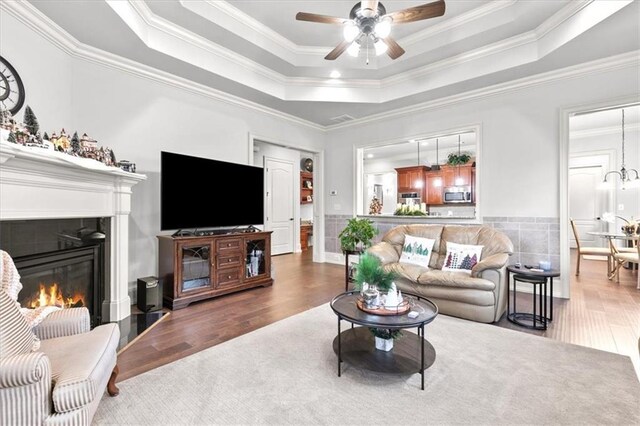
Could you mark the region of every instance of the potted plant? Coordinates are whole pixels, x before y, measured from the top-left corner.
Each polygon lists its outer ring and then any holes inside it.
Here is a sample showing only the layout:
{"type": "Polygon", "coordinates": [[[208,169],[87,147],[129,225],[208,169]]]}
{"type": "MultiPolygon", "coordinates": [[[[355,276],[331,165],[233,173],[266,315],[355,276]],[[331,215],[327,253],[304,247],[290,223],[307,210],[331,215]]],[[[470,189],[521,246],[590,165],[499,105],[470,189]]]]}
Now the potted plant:
{"type": "Polygon", "coordinates": [[[360,256],[360,260],[357,266],[355,277],[355,288],[358,290],[364,290],[365,284],[371,286],[375,286],[378,291],[386,293],[392,286],[395,275],[392,271],[385,271],[377,257],[370,254],[366,253],[360,256]]]}
{"type": "Polygon", "coordinates": [[[341,247],[343,251],[355,251],[364,249],[371,246],[371,241],[379,231],[373,226],[373,222],[368,219],[364,219],[353,218],[348,221],[347,226],[343,229],[339,235],[341,247]]]}
{"type": "Polygon", "coordinates": [[[401,330],[395,329],[369,328],[370,332],[374,335],[375,339],[375,343],[376,349],[386,351],[390,351],[393,347],[393,341],[403,335],[402,334],[401,330]]]}
{"type": "Polygon", "coordinates": [[[465,152],[458,154],[454,153],[450,153],[448,156],[447,165],[454,166],[458,166],[463,165],[469,162],[471,158],[470,154],[465,152]]]}

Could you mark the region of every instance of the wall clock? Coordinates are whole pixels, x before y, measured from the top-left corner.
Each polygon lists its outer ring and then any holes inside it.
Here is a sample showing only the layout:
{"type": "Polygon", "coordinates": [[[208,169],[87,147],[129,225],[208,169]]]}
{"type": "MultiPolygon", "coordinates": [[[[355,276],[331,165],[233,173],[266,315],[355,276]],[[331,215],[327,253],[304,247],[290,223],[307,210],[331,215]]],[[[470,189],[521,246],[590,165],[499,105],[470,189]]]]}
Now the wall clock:
{"type": "Polygon", "coordinates": [[[0,104],[2,108],[10,111],[14,117],[24,104],[25,96],[25,92],[22,80],[13,66],[0,55],[0,104]]]}
{"type": "Polygon", "coordinates": [[[301,163],[302,169],[308,172],[313,172],[313,160],[310,158],[305,158],[301,160],[301,163]]]}

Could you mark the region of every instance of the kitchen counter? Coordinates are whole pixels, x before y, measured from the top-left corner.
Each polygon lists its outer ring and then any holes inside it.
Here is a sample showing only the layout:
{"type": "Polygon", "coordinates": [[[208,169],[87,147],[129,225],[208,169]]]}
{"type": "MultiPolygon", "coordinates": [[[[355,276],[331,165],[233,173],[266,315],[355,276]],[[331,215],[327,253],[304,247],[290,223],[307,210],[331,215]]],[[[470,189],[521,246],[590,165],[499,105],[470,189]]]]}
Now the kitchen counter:
{"type": "Polygon", "coordinates": [[[472,216],[407,216],[385,215],[358,215],[359,218],[367,218],[375,221],[384,222],[388,222],[405,223],[409,222],[418,223],[449,223],[453,222],[469,224],[470,223],[481,223],[478,217],[472,216]]]}

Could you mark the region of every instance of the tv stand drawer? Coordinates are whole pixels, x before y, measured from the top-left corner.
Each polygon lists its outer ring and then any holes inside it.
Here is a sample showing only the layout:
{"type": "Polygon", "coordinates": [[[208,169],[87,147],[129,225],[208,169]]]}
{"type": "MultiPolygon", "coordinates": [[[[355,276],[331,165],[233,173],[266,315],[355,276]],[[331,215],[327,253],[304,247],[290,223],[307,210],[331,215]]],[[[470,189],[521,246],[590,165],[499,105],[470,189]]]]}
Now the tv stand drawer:
{"type": "Polygon", "coordinates": [[[241,252],[241,238],[223,238],[216,241],[216,251],[221,254],[224,252],[237,251],[241,252]]]}
{"type": "Polygon", "coordinates": [[[230,287],[240,285],[241,281],[241,268],[230,268],[217,271],[217,282],[216,288],[225,287],[230,287]]]}
{"type": "Polygon", "coordinates": [[[241,266],[242,262],[242,252],[234,253],[227,253],[223,250],[224,254],[220,254],[217,258],[216,263],[216,269],[226,268],[233,267],[237,267],[241,266]]]}

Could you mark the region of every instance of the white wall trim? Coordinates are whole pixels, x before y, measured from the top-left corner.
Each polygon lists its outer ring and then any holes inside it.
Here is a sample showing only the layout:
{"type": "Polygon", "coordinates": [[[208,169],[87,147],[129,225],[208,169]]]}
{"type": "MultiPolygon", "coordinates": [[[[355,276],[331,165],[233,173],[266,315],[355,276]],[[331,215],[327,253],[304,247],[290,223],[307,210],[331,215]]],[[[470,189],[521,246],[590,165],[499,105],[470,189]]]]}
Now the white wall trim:
{"type": "Polygon", "coordinates": [[[381,103],[424,92],[536,61],[557,49],[632,2],[628,0],[600,2],[571,2],[560,11],[533,30],[423,66],[382,79],[335,79],[312,77],[290,77],[239,54],[157,15],[151,11],[145,3],[131,0],[106,0],[108,4],[123,21],[140,39],[147,47],[282,100],[381,103]]]}
{"type": "Polygon", "coordinates": [[[579,78],[592,74],[596,74],[620,69],[640,66],[640,50],[629,52],[576,65],[501,83],[466,92],[420,103],[399,109],[371,115],[339,124],[325,126],[326,130],[330,131],[367,124],[373,122],[392,119],[421,112],[447,107],[455,104],[474,101],[503,94],[508,92],[522,90],[544,84],[569,79],[579,78]]]}
{"type": "MultiPolygon", "coordinates": [[[[582,130],[576,131],[572,131],[570,134],[571,139],[576,139],[601,136],[612,134],[621,134],[621,125],[614,125],[616,126],[611,126],[589,129],[582,130]]],[[[630,132],[636,131],[640,131],[640,123],[636,123],[630,124],[625,123],[625,131],[630,132]]]]}
{"type": "Polygon", "coordinates": [[[12,1],[1,1],[0,6],[0,11],[7,12],[60,50],[74,58],[124,72],[139,77],[229,104],[285,120],[292,123],[317,130],[324,130],[324,126],[227,93],[157,69],[93,47],[79,42],[29,3],[12,1]]]}
{"type": "Polygon", "coordinates": [[[636,95],[592,103],[566,107],[560,109],[559,123],[559,175],[560,237],[560,267],[561,293],[563,298],[570,298],[570,274],[571,274],[569,238],[569,194],[568,187],[569,181],[570,121],[570,117],[578,113],[607,108],[638,102],[638,96],[636,95]]]}
{"type": "Polygon", "coordinates": [[[590,74],[606,72],[623,68],[640,66],[640,51],[634,51],[523,78],[413,105],[382,113],[371,115],[343,123],[327,126],[321,125],[200,84],[81,43],[57,25],[28,2],[1,1],[0,10],[8,13],[55,46],[74,58],[114,69],[232,105],[269,115],[295,124],[322,131],[330,131],[398,117],[480,99],[560,80],[583,77],[590,74]]]}

